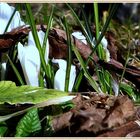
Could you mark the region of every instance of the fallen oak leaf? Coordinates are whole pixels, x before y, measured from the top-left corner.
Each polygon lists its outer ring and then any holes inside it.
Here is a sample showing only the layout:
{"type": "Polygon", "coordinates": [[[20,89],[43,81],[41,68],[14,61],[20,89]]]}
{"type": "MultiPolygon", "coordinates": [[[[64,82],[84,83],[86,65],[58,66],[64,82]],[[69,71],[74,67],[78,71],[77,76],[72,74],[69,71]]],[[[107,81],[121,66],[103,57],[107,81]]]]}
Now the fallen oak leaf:
{"type": "Polygon", "coordinates": [[[10,47],[14,45],[14,41],[11,39],[0,39],[0,51],[3,52],[7,51],[10,47]]]}
{"type": "Polygon", "coordinates": [[[106,34],[106,38],[108,41],[108,46],[107,47],[110,53],[111,58],[114,58],[112,59],[117,60],[117,56],[118,50],[116,43],[115,34],[113,32],[109,31],[108,30],[106,34]]]}
{"type": "Polygon", "coordinates": [[[126,123],[115,129],[109,131],[108,129],[108,131],[103,133],[97,136],[100,137],[124,137],[129,133],[140,129],[140,127],[135,121],[131,121],[127,123],[126,123]]]}
{"type": "Polygon", "coordinates": [[[0,35],[0,51],[3,52],[7,51],[9,49],[22,39],[26,37],[28,34],[30,30],[30,28],[25,26],[21,26],[13,29],[9,32],[3,33],[5,34],[0,35]]]}
{"type": "MultiPolygon", "coordinates": [[[[50,30],[49,33],[48,37],[50,45],[51,45],[50,52],[50,57],[53,57],[59,59],[57,58],[61,58],[66,59],[67,57],[67,49],[68,47],[66,42],[67,40],[66,32],[60,29],[58,29],[54,28],[50,30]]],[[[82,57],[86,60],[92,51],[89,46],[89,45],[84,44],[83,42],[73,36],[71,39],[72,39],[72,41],[78,49],[78,50],[82,57]]],[[[47,27],[43,25],[42,24],[41,28],[45,33],[47,27]]],[[[99,58],[95,55],[93,55],[94,60],[97,61],[98,59],[99,58]]]]}
{"type": "Polygon", "coordinates": [[[125,123],[129,120],[132,120],[135,114],[135,110],[133,102],[126,96],[118,96],[114,102],[114,105],[111,107],[110,108],[107,112],[107,114],[105,118],[104,118],[102,123],[103,125],[106,124],[108,128],[114,128],[119,126],[125,123]]]}
{"type": "Polygon", "coordinates": [[[53,29],[49,31],[49,35],[48,37],[50,46],[52,46],[48,49],[50,49],[49,55],[51,58],[60,59],[60,58],[63,59],[61,58],[66,59],[67,57],[67,47],[68,49],[66,41],[63,37],[58,35],[55,29],[53,29]]]}
{"type": "Polygon", "coordinates": [[[12,29],[10,32],[6,32],[6,33],[0,36],[4,39],[11,39],[15,42],[17,42],[24,38],[28,35],[29,31],[31,31],[30,27],[28,26],[24,26],[26,25],[22,26],[12,29]]]}
{"type": "MultiPolygon", "coordinates": [[[[78,95],[77,97],[73,99],[75,103],[75,107],[68,112],[64,114],[60,114],[59,116],[54,116],[52,120],[52,125],[53,129],[55,132],[55,136],[64,136],[65,131],[65,135],[80,136],[85,136],[88,134],[91,136],[97,136],[100,134],[102,134],[107,131],[110,132],[114,131],[118,128],[124,125],[129,121],[131,122],[135,121],[136,118],[134,117],[135,113],[135,109],[133,108],[133,104],[131,100],[126,96],[115,97],[115,96],[95,95],[90,95],[91,99],[84,99],[81,97],[79,97],[83,95],[78,95]],[[119,115],[119,120],[114,120],[118,118],[118,114],[113,112],[118,112],[120,111],[122,115],[120,117],[119,115]],[[108,119],[107,125],[103,125],[104,118],[108,119]],[[111,117],[110,117],[112,113],[115,114],[111,117]],[[126,115],[128,110],[128,116],[126,115]],[[64,120],[63,122],[64,118],[66,119],[65,122],[64,120]],[[62,125],[60,123],[63,121],[62,125]],[[112,124],[110,125],[111,122],[112,124]]],[[[132,123],[133,130],[137,130],[138,126],[135,122],[134,125],[132,123]]],[[[124,135],[127,135],[126,131],[124,135]]],[[[117,132],[118,136],[120,135],[117,132]]]]}

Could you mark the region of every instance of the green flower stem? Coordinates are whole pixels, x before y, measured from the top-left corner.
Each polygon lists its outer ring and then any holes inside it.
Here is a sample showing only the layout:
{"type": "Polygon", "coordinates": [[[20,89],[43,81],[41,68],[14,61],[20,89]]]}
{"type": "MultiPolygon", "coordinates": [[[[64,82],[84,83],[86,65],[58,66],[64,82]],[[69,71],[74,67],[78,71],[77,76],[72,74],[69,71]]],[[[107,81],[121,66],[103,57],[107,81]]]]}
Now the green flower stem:
{"type": "MultiPolygon", "coordinates": [[[[54,7],[53,5],[50,16],[48,21],[47,28],[43,42],[43,46],[42,47],[44,57],[45,59],[45,52],[47,49],[45,48],[50,46],[46,46],[47,41],[50,28],[51,28],[51,25],[53,18],[52,19],[54,11],[54,7]]],[[[43,67],[41,64],[41,67],[39,79],[40,86],[43,87],[44,85],[43,71],[43,67]]],[[[46,64],[46,66],[48,73],[49,77],[51,77],[51,83],[53,83],[53,79],[54,77],[52,75],[52,71],[51,73],[52,70],[50,65],[48,64],[50,63],[46,64]]]]}
{"type": "Polygon", "coordinates": [[[99,93],[102,91],[100,91],[97,83],[92,77],[89,73],[86,67],[87,67],[84,62],[80,54],[75,46],[73,46],[73,49],[76,56],[79,61],[84,72],[85,77],[86,77],[90,84],[95,90],[98,94],[99,93]]]}
{"type": "Polygon", "coordinates": [[[65,17],[64,20],[64,24],[66,32],[67,38],[68,51],[67,64],[66,72],[65,83],[65,91],[68,92],[69,87],[70,73],[71,69],[72,55],[72,47],[70,34],[68,26],[66,19],[65,17]]]}
{"type": "MultiPolygon", "coordinates": [[[[96,41],[97,41],[100,35],[99,32],[99,20],[98,7],[98,3],[94,3],[94,11],[95,17],[94,15],[95,19],[95,23],[96,35],[96,41]]],[[[97,52],[99,59],[102,59],[103,61],[104,57],[104,51],[100,43],[97,48],[97,52]]]]}
{"type": "Polygon", "coordinates": [[[47,28],[44,39],[43,44],[43,51],[45,57],[46,45],[48,37],[49,31],[50,30],[53,18],[54,8],[54,6],[52,6],[51,13],[48,21],[47,28]]]}
{"type": "Polygon", "coordinates": [[[88,34],[88,33],[85,28],[81,22],[79,18],[70,5],[66,3],[67,6],[71,11],[74,17],[77,21],[79,25],[80,25],[87,40],[87,41],[92,49],[93,49],[93,45],[91,44],[93,44],[92,41],[92,40],[88,34]]]}
{"type": "Polygon", "coordinates": [[[88,35],[89,35],[91,41],[93,38],[93,36],[90,25],[89,24],[88,19],[86,15],[82,6],[81,5],[81,10],[83,17],[84,22],[85,20],[85,24],[87,31],[88,35]]]}
{"type": "Polygon", "coordinates": [[[9,54],[6,55],[8,59],[11,66],[12,66],[13,70],[15,73],[21,85],[25,85],[24,81],[23,81],[21,76],[20,75],[20,74],[17,69],[14,65],[12,61],[8,55],[9,54]]]}
{"type": "Polygon", "coordinates": [[[31,26],[32,31],[35,42],[39,52],[42,65],[43,68],[47,77],[48,87],[48,88],[52,88],[53,87],[53,83],[52,82],[50,73],[47,68],[47,65],[45,61],[43,53],[40,42],[39,41],[39,40],[36,29],[35,24],[32,13],[31,9],[30,4],[24,4],[26,5],[27,17],[29,22],[31,26]]]}
{"type": "MultiPolygon", "coordinates": [[[[125,73],[127,64],[128,64],[130,53],[130,46],[128,44],[128,50],[125,63],[124,66],[124,68],[121,76],[120,83],[121,84],[125,73]]],[[[130,38],[130,32],[128,32],[129,37],[128,40],[132,40],[130,38]]]]}
{"type": "Polygon", "coordinates": [[[73,91],[76,92],[78,91],[80,85],[83,78],[84,74],[83,70],[81,70],[78,75],[76,79],[75,83],[73,87],[73,91]]]}

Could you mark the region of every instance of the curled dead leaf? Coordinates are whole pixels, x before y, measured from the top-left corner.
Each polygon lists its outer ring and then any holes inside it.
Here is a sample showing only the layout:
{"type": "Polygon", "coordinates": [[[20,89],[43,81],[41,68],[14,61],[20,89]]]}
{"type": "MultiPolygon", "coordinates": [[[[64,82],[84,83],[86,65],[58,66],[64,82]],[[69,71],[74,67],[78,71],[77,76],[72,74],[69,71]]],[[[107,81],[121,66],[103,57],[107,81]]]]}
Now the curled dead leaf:
{"type": "Polygon", "coordinates": [[[108,136],[108,134],[106,133],[104,134],[105,131],[110,131],[108,130],[112,129],[112,131],[108,132],[110,136],[111,134],[109,133],[114,133],[114,136],[118,135],[118,136],[122,135],[125,136],[130,130],[124,124],[132,126],[132,130],[136,130],[138,128],[136,123],[131,122],[133,120],[135,120],[134,113],[135,115],[135,111],[133,103],[127,96],[118,96],[120,97],[101,95],[92,95],[88,96],[91,98],[83,98],[80,94],[74,99],[75,107],[68,112],[64,114],[57,116],[53,118],[53,126],[55,133],[56,131],[56,136],[60,134],[59,132],[61,132],[62,137],[64,131],[67,135],[82,136],[86,135],[88,134],[92,136],[97,136],[102,133],[106,136],[108,136]],[[126,131],[127,132],[123,132],[123,133],[118,130],[118,132],[115,132],[116,129],[120,127],[121,130],[122,129],[123,124],[126,131]],[[126,123],[130,121],[130,125],[126,123]]]}
{"type": "Polygon", "coordinates": [[[5,52],[6,51],[13,46],[14,42],[12,39],[0,39],[0,52],[5,52]]]}
{"type": "Polygon", "coordinates": [[[1,35],[0,38],[0,51],[3,52],[7,51],[9,49],[22,39],[26,37],[28,34],[30,30],[30,29],[29,27],[21,26],[22,27],[18,27],[9,32],[5,32],[7,33],[1,35]]]}

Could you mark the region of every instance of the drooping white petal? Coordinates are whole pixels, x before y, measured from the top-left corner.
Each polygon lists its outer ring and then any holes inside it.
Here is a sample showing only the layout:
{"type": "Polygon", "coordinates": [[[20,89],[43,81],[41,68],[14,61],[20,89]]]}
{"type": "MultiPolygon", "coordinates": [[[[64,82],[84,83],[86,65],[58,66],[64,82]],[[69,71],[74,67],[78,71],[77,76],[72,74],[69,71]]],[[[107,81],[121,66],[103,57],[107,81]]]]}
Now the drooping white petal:
{"type": "MultiPolygon", "coordinates": [[[[101,41],[101,43],[104,49],[106,54],[106,59],[105,57],[107,63],[108,62],[110,61],[110,53],[108,49],[107,50],[108,42],[107,40],[104,36],[101,41]]],[[[101,35],[101,32],[100,33],[101,35]]]]}
{"type": "MultiPolygon", "coordinates": [[[[3,34],[10,19],[15,9],[14,7],[10,6],[6,3],[5,2],[1,2],[0,5],[0,34],[3,34]]],[[[24,25],[24,23],[25,22],[21,21],[20,15],[18,11],[16,11],[16,12],[10,23],[9,27],[8,27],[7,31],[11,31],[12,29],[17,27],[20,26],[24,25]]],[[[3,78],[5,77],[6,63],[5,61],[4,66],[5,67],[1,66],[3,67],[1,75],[2,79],[3,78]]]]}
{"type": "MultiPolygon", "coordinates": [[[[11,16],[13,12],[13,11],[9,5],[7,3],[1,2],[0,5],[0,20],[1,24],[0,29],[0,34],[4,34],[3,33],[6,27],[11,16]]],[[[12,29],[10,28],[9,26],[8,31],[12,29]]]]}
{"type": "Polygon", "coordinates": [[[20,26],[25,25],[25,24],[21,19],[20,15],[18,11],[17,10],[10,24],[11,28],[11,29],[16,28],[20,26]]]}
{"type": "Polygon", "coordinates": [[[38,80],[38,76],[40,68],[40,58],[39,53],[36,47],[37,46],[30,46],[32,45],[24,47],[23,47],[21,43],[19,43],[18,46],[18,55],[23,71],[25,78],[26,81],[28,85],[37,86],[39,85],[38,80]]]}
{"type": "MultiPolygon", "coordinates": [[[[101,43],[105,52],[106,57],[105,55],[105,61],[108,62],[110,61],[110,53],[108,49],[107,50],[108,42],[107,40],[104,36],[101,41],[101,43]]],[[[95,44],[95,37],[93,37],[93,44],[95,44]]],[[[100,32],[99,32],[100,34],[102,33],[100,32]]]]}
{"type": "Polygon", "coordinates": [[[1,80],[4,80],[5,78],[6,66],[6,62],[3,62],[1,65],[1,80]]]}
{"type": "MultiPolygon", "coordinates": [[[[29,32],[28,41],[28,45],[23,47],[21,44],[19,44],[18,49],[18,55],[20,62],[21,63],[25,78],[28,85],[37,86],[39,86],[39,81],[38,77],[40,72],[40,57],[39,52],[37,48],[33,37],[32,32],[29,32]]],[[[39,40],[41,45],[43,44],[44,34],[45,36],[44,32],[40,31],[36,33],[38,33],[39,40]]],[[[48,40],[46,45],[46,49],[47,47],[45,54],[46,54],[45,58],[46,62],[48,62],[48,58],[49,48],[48,40]]]]}
{"type": "MultiPolygon", "coordinates": [[[[105,58],[107,62],[110,61],[110,53],[108,49],[107,48],[108,43],[105,37],[103,37],[101,41],[101,45],[102,44],[106,54],[106,58],[105,58]]],[[[85,44],[87,45],[86,37],[80,32],[78,30],[77,32],[73,32],[72,35],[76,38],[80,40],[85,44]]],[[[93,37],[93,41],[91,42],[93,42],[93,46],[95,46],[95,37],[93,37]]],[[[100,33],[101,35],[101,32],[100,33]]]]}
{"type": "MultiPolygon", "coordinates": [[[[54,79],[54,88],[57,89],[64,91],[65,85],[66,68],[67,62],[65,60],[59,59],[52,59],[53,64],[54,63],[58,63],[59,67],[59,68],[56,73],[54,79]]],[[[69,89],[67,90],[72,91],[73,86],[75,81],[76,75],[76,69],[74,65],[71,65],[70,77],[69,84],[69,89]]]]}
{"type": "Polygon", "coordinates": [[[78,30],[77,32],[73,32],[72,35],[76,38],[80,40],[85,44],[87,45],[86,37],[80,32],[78,30]]]}
{"type": "Polygon", "coordinates": [[[107,63],[108,62],[110,61],[110,53],[108,49],[107,50],[108,43],[105,37],[103,37],[101,41],[101,43],[104,49],[106,54],[106,59],[105,57],[107,63]]]}
{"type": "MultiPolygon", "coordinates": [[[[14,7],[8,5],[7,3],[1,2],[0,5],[0,25],[1,23],[0,28],[0,34],[3,34],[8,23],[15,9],[14,7]]],[[[11,31],[12,29],[17,27],[20,26],[24,25],[24,23],[25,22],[21,21],[20,15],[18,11],[17,10],[9,26],[7,31],[11,31]]]]}
{"type": "MultiPolygon", "coordinates": [[[[31,45],[32,46],[36,46],[32,33],[30,31],[29,35],[28,42],[29,47],[31,45]]],[[[40,30],[38,33],[38,35],[41,47],[43,44],[43,42],[45,34],[44,32],[40,30]]],[[[48,63],[49,51],[49,41],[47,40],[45,53],[45,57],[46,63],[48,63]]]]}
{"type": "MultiPolygon", "coordinates": [[[[46,63],[48,63],[49,51],[49,42],[47,38],[46,46],[45,55],[45,59],[46,63]]],[[[39,31],[38,33],[39,37],[39,39],[42,47],[43,43],[45,34],[43,31],[39,31]]]]}

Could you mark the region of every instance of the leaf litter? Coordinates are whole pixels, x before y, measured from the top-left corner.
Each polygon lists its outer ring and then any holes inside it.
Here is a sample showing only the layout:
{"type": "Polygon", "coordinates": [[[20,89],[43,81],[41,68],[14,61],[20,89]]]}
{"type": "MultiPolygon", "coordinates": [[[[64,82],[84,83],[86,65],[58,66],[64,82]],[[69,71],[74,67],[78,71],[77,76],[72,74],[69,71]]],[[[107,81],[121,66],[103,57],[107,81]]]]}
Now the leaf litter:
{"type": "MultiPolygon", "coordinates": [[[[52,122],[52,129],[55,131],[54,136],[100,136],[105,136],[109,137],[114,136],[133,136],[138,135],[139,129],[139,123],[138,125],[139,117],[139,112],[137,108],[134,104],[132,100],[127,97],[129,96],[123,95],[119,95],[118,97],[114,96],[106,95],[100,95],[89,93],[89,95],[85,98],[82,94],[78,94],[76,98],[72,100],[75,105],[75,107],[69,111],[58,116],[53,117],[52,122]]],[[[49,55],[50,58],[61,58],[66,59],[67,55],[66,33],[62,30],[54,28],[49,31],[48,39],[51,45],[49,55]]],[[[93,56],[94,60],[97,64],[101,65],[105,68],[119,74],[123,72],[123,67],[122,63],[118,61],[117,54],[117,49],[115,46],[115,36],[113,39],[113,33],[110,32],[106,35],[109,42],[108,48],[111,54],[111,62],[103,62],[99,60],[95,53],[93,56]]],[[[28,34],[31,28],[22,26],[15,29],[2,35],[0,39],[0,51],[7,51],[10,47],[15,45],[18,41],[25,38],[28,34]]],[[[125,78],[129,80],[134,83],[139,90],[139,84],[140,80],[139,79],[140,71],[134,67],[126,68],[125,78]]],[[[82,57],[86,60],[92,51],[90,47],[74,37],[72,39],[74,43],[82,57]]],[[[42,29],[45,33],[46,27],[41,25],[36,26],[38,30],[42,29]]],[[[88,65],[93,69],[93,64],[88,65]]]]}
{"type": "Polygon", "coordinates": [[[99,95],[91,93],[88,95],[89,99],[85,98],[79,93],[75,99],[73,99],[73,103],[75,104],[75,107],[69,111],[63,114],[53,117],[52,122],[52,127],[54,131],[54,136],[88,136],[100,136],[124,136],[130,132],[131,132],[140,128],[139,127],[135,122],[137,119],[136,115],[137,109],[134,105],[131,99],[130,99],[126,96],[119,95],[118,97],[106,95],[99,95]],[[132,129],[129,128],[131,127],[125,127],[127,126],[131,125],[129,126],[133,125],[132,129]],[[119,132],[118,131],[123,129],[124,127],[123,133],[119,132]]]}

